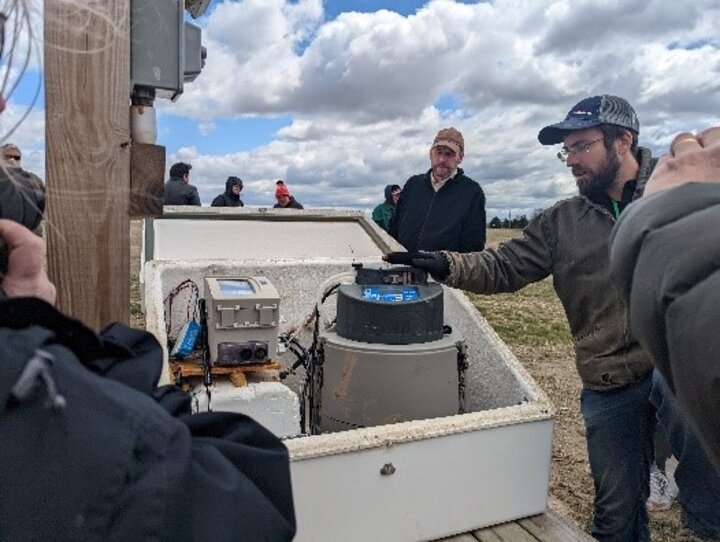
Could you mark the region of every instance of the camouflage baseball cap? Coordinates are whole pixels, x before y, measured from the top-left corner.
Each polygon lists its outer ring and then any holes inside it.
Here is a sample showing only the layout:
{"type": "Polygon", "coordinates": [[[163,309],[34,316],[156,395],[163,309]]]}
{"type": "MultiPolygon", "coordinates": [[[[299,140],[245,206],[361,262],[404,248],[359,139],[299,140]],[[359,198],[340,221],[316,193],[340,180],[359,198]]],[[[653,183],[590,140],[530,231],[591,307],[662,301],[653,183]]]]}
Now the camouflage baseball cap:
{"type": "Polygon", "coordinates": [[[580,101],[569,111],[565,119],[561,122],[544,127],[538,134],[538,139],[542,145],[552,145],[561,143],[568,132],[591,128],[604,124],[614,125],[629,129],[637,134],[639,130],[639,122],[635,111],[627,101],[620,97],[608,95],[588,97],[580,101]]]}

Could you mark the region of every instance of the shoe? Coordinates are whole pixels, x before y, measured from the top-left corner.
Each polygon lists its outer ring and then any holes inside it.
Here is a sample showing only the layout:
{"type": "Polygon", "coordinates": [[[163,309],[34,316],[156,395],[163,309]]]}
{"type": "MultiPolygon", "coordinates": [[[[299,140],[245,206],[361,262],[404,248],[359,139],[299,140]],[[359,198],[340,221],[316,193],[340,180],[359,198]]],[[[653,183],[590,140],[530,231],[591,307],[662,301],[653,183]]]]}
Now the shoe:
{"type": "Polygon", "coordinates": [[[671,508],[677,494],[677,488],[673,479],[672,486],[666,474],[659,470],[657,466],[653,463],[650,473],[650,494],[646,502],[646,508],[648,512],[667,510],[671,508]]]}

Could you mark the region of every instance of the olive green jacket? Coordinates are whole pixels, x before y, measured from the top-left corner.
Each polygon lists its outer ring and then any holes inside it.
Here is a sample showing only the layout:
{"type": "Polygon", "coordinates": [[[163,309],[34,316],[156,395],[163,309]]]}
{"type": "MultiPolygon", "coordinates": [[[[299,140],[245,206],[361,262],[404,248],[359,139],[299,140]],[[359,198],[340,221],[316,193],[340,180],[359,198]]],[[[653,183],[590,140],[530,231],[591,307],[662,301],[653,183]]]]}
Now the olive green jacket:
{"type": "MultiPolygon", "coordinates": [[[[630,332],[627,305],[609,276],[609,238],[616,220],[609,210],[580,194],[557,203],[532,220],[524,230],[523,236],[503,243],[496,248],[468,254],[443,252],[450,264],[450,274],[445,282],[450,286],[485,294],[516,291],[527,285],[552,275],[554,288],[565,309],[574,343],[577,369],[585,387],[597,390],[608,390],[636,382],[649,374],[652,369],[651,361],[630,332]]],[[[649,149],[640,148],[638,154],[640,168],[633,200],[640,197],[654,165],[649,149]]]]}

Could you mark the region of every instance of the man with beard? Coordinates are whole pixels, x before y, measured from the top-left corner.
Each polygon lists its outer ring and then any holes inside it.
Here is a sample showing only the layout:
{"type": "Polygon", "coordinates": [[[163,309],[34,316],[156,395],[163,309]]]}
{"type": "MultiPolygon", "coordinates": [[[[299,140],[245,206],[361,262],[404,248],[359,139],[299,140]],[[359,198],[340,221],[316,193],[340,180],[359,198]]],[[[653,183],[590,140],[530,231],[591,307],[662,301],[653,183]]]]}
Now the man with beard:
{"type": "Polygon", "coordinates": [[[653,457],[653,437],[656,420],[660,420],[679,463],[676,478],[684,511],[684,537],[677,540],[719,540],[720,534],[720,480],[659,374],[653,372],[651,357],[641,348],[629,329],[627,305],[610,279],[608,246],[612,228],[623,209],[641,195],[654,165],[649,149],[638,147],[639,120],[629,103],[620,97],[604,95],[586,98],[573,107],[562,122],[542,128],[538,137],[542,145],[564,144],[557,156],[573,173],[580,193],[545,210],[525,227],[523,236],[478,253],[463,254],[458,252],[392,253],[385,256],[390,263],[408,263],[424,269],[448,285],[483,294],[515,291],[549,276],[568,317],[576,355],[576,365],[583,384],[581,411],[585,421],[588,452],[595,489],[593,536],[602,541],[649,541],[648,518],[645,503],[649,493],[649,472],[653,457]]]}
{"type": "Polygon", "coordinates": [[[464,157],[464,136],[457,129],[450,127],[438,131],[429,151],[430,168],[427,172],[411,177],[404,186],[389,225],[389,233],[409,251],[426,250],[450,250],[460,252],[480,251],[484,248],[486,237],[485,194],[478,183],[466,175],[460,166],[464,157]]]}

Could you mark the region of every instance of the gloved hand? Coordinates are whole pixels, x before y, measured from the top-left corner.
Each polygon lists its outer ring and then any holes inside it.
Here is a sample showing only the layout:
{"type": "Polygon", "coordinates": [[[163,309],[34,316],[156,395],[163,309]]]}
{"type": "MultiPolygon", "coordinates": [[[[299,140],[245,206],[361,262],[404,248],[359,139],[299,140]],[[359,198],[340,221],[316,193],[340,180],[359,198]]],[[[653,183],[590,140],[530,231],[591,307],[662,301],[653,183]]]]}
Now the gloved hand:
{"type": "Polygon", "coordinates": [[[410,265],[426,271],[436,280],[441,281],[447,278],[450,272],[448,261],[438,252],[392,252],[383,256],[383,259],[389,263],[394,264],[410,265]]]}

